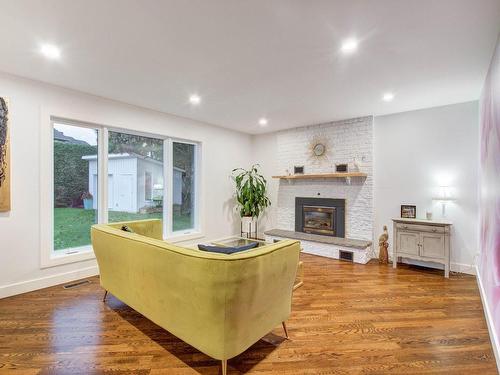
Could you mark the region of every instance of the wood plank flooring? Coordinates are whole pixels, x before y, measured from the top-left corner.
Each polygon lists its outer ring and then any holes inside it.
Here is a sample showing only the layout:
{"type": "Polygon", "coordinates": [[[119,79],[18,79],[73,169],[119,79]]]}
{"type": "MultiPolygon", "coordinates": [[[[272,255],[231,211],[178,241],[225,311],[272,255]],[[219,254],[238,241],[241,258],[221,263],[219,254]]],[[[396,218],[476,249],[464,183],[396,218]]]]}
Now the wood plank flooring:
{"type": "MultiPolygon", "coordinates": [[[[287,324],[291,340],[285,340],[280,326],[245,352],[227,362],[229,374],[402,374],[497,374],[475,277],[453,274],[449,280],[443,278],[442,272],[403,265],[396,270],[373,262],[367,265],[359,265],[303,254],[305,284],[294,292],[292,315],[287,324]]],[[[68,290],[58,286],[0,300],[0,374],[220,374],[220,364],[168,333],[110,295],[106,303],[102,303],[103,292],[95,276],[92,283],[68,290]]]]}

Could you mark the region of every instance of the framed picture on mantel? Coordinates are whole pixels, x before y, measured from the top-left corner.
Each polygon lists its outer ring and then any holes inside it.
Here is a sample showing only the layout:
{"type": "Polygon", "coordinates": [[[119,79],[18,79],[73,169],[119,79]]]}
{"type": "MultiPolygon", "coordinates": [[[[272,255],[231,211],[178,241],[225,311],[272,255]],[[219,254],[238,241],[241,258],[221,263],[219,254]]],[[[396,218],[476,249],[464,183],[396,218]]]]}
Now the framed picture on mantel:
{"type": "Polygon", "coordinates": [[[414,205],[401,205],[401,218],[410,218],[415,219],[416,217],[416,206],[414,205]]]}

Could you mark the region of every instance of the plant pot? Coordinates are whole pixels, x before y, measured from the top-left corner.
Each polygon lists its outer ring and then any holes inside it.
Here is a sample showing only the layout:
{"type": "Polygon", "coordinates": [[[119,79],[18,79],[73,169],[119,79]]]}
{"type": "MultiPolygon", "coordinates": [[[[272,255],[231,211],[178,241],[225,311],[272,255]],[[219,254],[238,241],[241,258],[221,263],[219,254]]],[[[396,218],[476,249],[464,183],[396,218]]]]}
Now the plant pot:
{"type": "Polygon", "coordinates": [[[257,236],[257,219],[250,216],[244,216],[242,217],[241,218],[241,236],[243,237],[252,238],[256,238],[257,236]]]}
{"type": "Polygon", "coordinates": [[[89,210],[93,209],[93,200],[92,198],[90,199],[83,199],[83,201],[84,209],[89,210]]]}

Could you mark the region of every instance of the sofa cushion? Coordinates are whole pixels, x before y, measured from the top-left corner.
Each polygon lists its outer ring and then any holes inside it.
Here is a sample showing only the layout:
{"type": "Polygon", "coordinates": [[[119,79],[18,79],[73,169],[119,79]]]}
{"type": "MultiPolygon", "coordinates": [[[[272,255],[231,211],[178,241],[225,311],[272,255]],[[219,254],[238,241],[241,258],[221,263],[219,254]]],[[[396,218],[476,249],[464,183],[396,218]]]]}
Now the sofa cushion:
{"type": "Polygon", "coordinates": [[[234,247],[223,247],[215,246],[200,244],[198,246],[199,250],[217,253],[230,254],[231,254],[247,250],[254,248],[258,246],[258,242],[253,242],[248,244],[240,246],[234,247]]]}

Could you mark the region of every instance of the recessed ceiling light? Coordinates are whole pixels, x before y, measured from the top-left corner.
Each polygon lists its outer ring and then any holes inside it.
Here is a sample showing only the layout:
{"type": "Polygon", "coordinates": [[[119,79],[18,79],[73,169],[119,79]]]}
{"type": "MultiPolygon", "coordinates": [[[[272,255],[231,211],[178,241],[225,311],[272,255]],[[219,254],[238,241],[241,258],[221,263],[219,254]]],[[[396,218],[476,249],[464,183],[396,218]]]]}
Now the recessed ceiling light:
{"type": "Polygon", "coordinates": [[[198,94],[194,94],[189,97],[189,102],[194,105],[196,105],[200,104],[201,100],[200,96],[196,95],[198,94]]]}
{"type": "Polygon", "coordinates": [[[386,102],[391,102],[394,98],[394,94],[390,92],[388,92],[383,94],[382,100],[386,102]]]}
{"type": "Polygon", "coordinates": [[[351,53],[356,51],[358,47],[358,41],[354,38],[351,38],[344,40],[341,47],[341,51],[346,54],[351,53]]]}
{"type": "Polygon", "coordinates": [[[260,118],[258,122],[261,127],[264,127],[268,125],[268,120],[265,118],[260,118]]]}
{"type": "Polygon", "coordinates": [[[61,49],[56,46],[52,44],[42,44],[40,47],[40,53],[46,57],[47,58],[55,60],[55,59],[59,59],[61,56],[61,49]]]}

